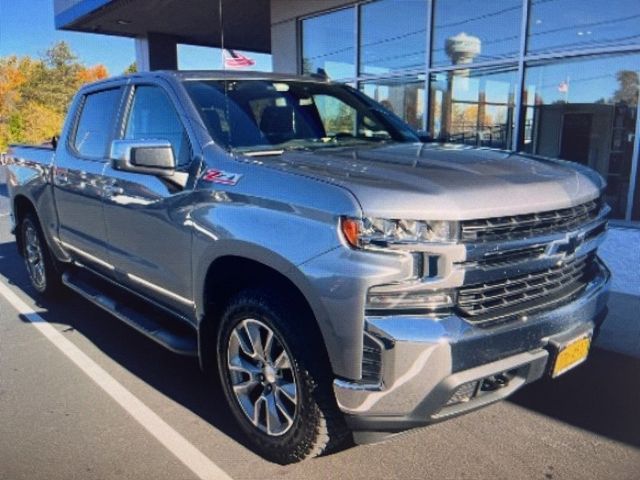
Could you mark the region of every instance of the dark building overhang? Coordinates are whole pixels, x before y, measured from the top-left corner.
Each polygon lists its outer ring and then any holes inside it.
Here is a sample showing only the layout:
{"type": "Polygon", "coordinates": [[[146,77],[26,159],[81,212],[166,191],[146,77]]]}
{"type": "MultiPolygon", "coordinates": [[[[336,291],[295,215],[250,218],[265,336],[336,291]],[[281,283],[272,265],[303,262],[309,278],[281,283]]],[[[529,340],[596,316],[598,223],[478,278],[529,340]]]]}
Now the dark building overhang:
{"type": "MultiPolygon", "coordinates": [[[[146,37],[149,33],[171,36],[179,43],[217,47],[222,47],[220,12],[219,0],[54,0],[55,24],[57,29],[130,37],[146,37]]],[[[270,23],[270,0],[223,0],[224,46],[229,48],[267,53],[271,52],[270,23]]]]}

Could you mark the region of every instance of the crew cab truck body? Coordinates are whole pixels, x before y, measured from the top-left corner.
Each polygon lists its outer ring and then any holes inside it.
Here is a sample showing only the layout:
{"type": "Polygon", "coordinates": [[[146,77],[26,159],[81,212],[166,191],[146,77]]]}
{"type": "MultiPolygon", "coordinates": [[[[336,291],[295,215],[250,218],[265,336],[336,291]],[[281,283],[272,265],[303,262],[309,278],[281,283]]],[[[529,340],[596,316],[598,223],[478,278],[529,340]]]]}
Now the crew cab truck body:
{"type": "Polygon", "coordinates": [[[76,95],[56,149],[14,146],[9,150],[7,171],[14,230],[34,288],[45,294],[56,290],[59,281],[178,354],[197,355],[204,369],[218,370],[229,407],[257,450],[269,458],[284,463],[315,455],[342,442],[351,433],[362,442],[455,416],[497,401],[544,375],[557,376],[586,359],[590,341],[605,313],[609,273],[595,253],[605,233],[608,207],[600,201],[604,183],[595,172],[576,164],[488,149],[421,143],[415,133],[392,113],[351,88],[317,80],[266,74],[182,72],[154,72],[113,79],[86,86],[76,95]]]}

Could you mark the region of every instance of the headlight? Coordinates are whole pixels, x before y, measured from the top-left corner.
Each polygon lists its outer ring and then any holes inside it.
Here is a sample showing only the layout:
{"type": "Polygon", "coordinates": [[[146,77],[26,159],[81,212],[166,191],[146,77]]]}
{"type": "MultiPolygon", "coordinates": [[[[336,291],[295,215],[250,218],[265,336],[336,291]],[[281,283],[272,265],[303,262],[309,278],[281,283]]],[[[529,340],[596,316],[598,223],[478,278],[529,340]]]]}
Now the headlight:
{"type": "Polygon", "coordinates": [[[431,221],[396,219],[365,218],[360,220],[342,217],[340,223],[341,231],[349,244],[356,248],[383,247],[393,244],[409,244],[435,242],[453,242],[457,240],[459,228],[458,222],[446,221],[431,221]]]}

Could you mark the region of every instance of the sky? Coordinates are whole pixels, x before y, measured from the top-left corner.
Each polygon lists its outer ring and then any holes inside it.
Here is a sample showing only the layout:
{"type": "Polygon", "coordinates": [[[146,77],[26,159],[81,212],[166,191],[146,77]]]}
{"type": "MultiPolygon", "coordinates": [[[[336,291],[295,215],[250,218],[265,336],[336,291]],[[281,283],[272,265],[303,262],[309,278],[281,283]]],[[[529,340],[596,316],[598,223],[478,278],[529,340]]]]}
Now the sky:
{"type": "MultiPolygon", "coordinates": [[[[53,0],[0,0],[0,57],[11,55],[38,57],[57,41],[66,41],[74,52],[85,65],[90,66],[98,64],[105,64],[111,76],[121,74],[135,59],[134,39],[88,33],[56,31],[54,24],[53,0]]],[[[178,45],[178,61],[180,69],[221,69],[221,57],[219,49],[178,45]]],[[[249,53],[248,56],[257,62],[252,70],[271,70],[271,55],[249,53]]]]}

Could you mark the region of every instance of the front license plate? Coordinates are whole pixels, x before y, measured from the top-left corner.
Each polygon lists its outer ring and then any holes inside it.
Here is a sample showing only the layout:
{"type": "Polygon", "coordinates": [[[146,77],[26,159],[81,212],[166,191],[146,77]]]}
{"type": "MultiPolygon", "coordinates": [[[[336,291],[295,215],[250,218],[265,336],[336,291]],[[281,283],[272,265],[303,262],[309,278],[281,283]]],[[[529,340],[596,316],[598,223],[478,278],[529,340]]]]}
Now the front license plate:
{"type": "Polygon", "coordinates": [[[556,357],[552,373],[553,378],[557,377],[586,360],[589,350],[591,342],[591,336],[583,336],[568,343],[560,347],[556,357]]]}

